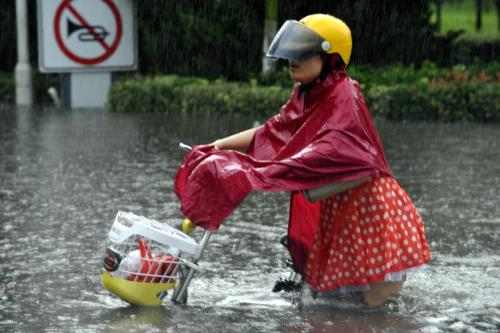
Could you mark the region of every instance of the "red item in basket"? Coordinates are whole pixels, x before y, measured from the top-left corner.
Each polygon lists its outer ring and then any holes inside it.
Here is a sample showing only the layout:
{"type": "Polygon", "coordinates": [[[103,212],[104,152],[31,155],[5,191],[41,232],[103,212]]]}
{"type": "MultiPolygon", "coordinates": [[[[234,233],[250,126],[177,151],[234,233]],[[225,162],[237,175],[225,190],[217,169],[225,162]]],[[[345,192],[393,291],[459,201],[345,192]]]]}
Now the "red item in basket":
{"type": "Polygon", "coordinates": [[[132,274],[127,278],[132,281],[138,282],[155,283],[162,282],[162,280],[169,280],[169,278],[174,272],[177,266],[175,257],[170,255],[157,255],[153,257],[146,240],[139,240],[138,243],[141,259],[141,265],[138,274],[132,274]]]}
{"type": "Polygon", "coordinates": [[[158,255],[154,257],[154,258],[149,268],[149,276],[145,276],[144,282],[149,282],[156,283],[169,280],[171,275],[173,274],[177,265],[175,262],[175,257],[168,255],[158,255]]]}
{"type": "Polygon", "coordinates": [[[139,272],[141,274],[131,274],[128,278],[129,280],[138,282],[142,282],[145,278],[148,273],[149,273],[150,267],[153,262],[153,257],[145,240],[142,239],[138,241],[138,246],[140,251],[141,259],[141,266],[139,272]]]}

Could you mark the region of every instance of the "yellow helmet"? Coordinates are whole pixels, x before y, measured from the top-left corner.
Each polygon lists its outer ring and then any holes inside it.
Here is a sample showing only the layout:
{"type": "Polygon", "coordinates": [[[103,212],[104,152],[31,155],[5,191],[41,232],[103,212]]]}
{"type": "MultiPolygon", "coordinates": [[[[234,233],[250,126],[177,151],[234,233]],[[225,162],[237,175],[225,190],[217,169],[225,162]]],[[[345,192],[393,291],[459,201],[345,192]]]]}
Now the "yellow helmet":
{"type": "Polygon", "coordinates": [[[341,20],[333,16],[325,14],[313,14],[302,18],[299,22],[304,24],[309,28],[313,30],[325,39],[326,43],[322,45],[323,50],[328,54],[338,53],[346,65],[349,63],[352,50],[352,41],[351,32],[348,26],[341,20]]]}
{"type": "Polygon", "coordinates": [[[339,19],[327,14],[314,14],[305,17],[298,22],[294,20],[287,20],[282,26],[274,38],[267,53],[267,57],[303,61],[317,54],[325,53],[329,54],[338,53],[346,65],[349,63],[352,47],[351,31],[345,23],[339,19]]]}

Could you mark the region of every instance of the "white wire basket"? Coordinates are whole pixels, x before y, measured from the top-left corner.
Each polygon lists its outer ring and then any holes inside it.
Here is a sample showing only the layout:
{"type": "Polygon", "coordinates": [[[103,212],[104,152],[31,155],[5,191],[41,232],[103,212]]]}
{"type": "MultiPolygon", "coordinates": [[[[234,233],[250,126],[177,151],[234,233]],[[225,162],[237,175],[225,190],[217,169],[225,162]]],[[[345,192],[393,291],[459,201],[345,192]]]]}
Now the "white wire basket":
{"type": "Polygon", "coordinates": [[[198,242],[186,234],[166,224],[127,212],[118,211],[109,234],[109,245],[106,250],[102,280],[105,287],[112,293],[131,304],[142,305],[160,305],[170,293],[172,301],[184,303],[187,301],[187,288],[195,270],[199,270],[197,263],[201,256],[210,236],[210,232],[205,231],[202,240],[198,242]]]}

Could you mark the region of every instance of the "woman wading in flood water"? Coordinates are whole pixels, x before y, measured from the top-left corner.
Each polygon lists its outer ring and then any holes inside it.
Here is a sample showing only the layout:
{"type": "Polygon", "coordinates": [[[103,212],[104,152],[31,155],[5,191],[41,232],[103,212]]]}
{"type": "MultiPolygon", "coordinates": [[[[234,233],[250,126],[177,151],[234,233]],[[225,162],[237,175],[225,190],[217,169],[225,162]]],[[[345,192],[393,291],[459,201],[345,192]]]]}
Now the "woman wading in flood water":
{"type": "Polygon", "coordinates": [[[176,177],[175,190],[180,199],[182,212],[196,224],[214,231],[251,191],[291,191],[291,199],[287,243],[295,269],[303,275],[306,283],[319,294],[333,293],[359,292],[367,306],[374,307],[383,304],[389,296],[401,290],[407,273],[424,267],[430,260],[430,251],[426,241],[423,223],[409,197],[394,178],[386,160],[382,143],[372,121],[358,84],[348,77],[347,71],[352,49],[351,31],[345,23],[329,14],[314,14],[297,21],[290,20],[285,22],[273,40],[267,56],[288,60],[292,80],[296,82],[289,100],[276,115],[256,129],[250,129],[216,141],[209,145],[195,146],[185,159],[176,177]],[[306,195],[332,184],[340,184],[315,201],[306,195]]]}

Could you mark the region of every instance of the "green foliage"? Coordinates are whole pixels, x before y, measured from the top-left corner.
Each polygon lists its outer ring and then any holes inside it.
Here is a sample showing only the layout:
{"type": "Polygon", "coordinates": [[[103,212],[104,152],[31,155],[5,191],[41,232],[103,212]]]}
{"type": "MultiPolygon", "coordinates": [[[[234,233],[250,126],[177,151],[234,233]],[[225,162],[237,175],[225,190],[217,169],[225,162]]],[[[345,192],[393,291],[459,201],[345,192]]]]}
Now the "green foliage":
{"type": "MultiPolygon", "coordinates": [[[[439,67],[434,63],[427,60],[422,63],[420,67],[398,64],[387,66],[353,65],[349,66],[349,76],[359,82],[363,91],[367,91],[376,86],[393,86],[403,84],[409,84],[426,83],[437,78],[444,78],[450,76],[461,74],[471,78],[483,74],[488,76],[490,81],[495,79],[500,73],[500,62],[495,62],[485,63],[477,61],[467,65],[456,65],[449,69],[443,67],[439,67]]],[[[275,73],[265,77],[259,77],[258,83],[262,85],[277,85],[288,88],[292,87],[293,82],[290,78],[290,74],[287,67],[281,67],[275,73]]]]}
{"type": "MultiPolygon", "coordinates": [[[[465,0],[453,1],[447,0],[442,3],[441,32],[464,30],[468,32],[475,32],[476,18],[476,7],[475,0],[465,0]]],[[[497,18],[495,4],[493,3],[497,0],[483,0],[482,21],[482,32],[497,32],[497,18]]],[[[431,4],[432,13],[431,22],[437,22],[437,9],[433,0],[431,4]]]]}
{"type": "Polygon", "coordinates": [[[425,84],[410,85],[404,84],[390,87],[384,86],[373,87],[366,95],[367,102],[372,114],[395,120],[420,120],[433,121],[438,120],[447,122],[460,121],[471,121],[494,122],[500,121],[500,85],[495,82],[486,83],[478,81],[462,81],[446,82],[441,81],[425,84]]]}
{"type": "Polygon", "coordinates": [[[264,76],[260,75],[257,79],[258,84],[266,86],[279,86],[289,88],[293,87],[294,83],[290,76],[290,72],[287,65],[286,66],[278,67],[274,73],[271,73],[264,76]]]}
{"type": "MultiPolygon", "coordinates": [[[[358,66],[350,68],[350,76],[362,83],[362,88],[372,114],[394,120],[464,121],[500,122],[500,63],[492,63],[485,65],[477,62],[469,66],[459,65],[449,69],[440,68],[427,61],[418,69],[412,66],[401,66],[380,67],[358,66]]],[[[108,97],[109,110],[119,112],[191,112],[204,113],[219,112],[245,114],[251,114],[261,117],[267,117],[276,113],[289,97],[292,84],[287,68],[283,68],[275,76],[257,80],[251,80],[250,84],[230,82],[222,80],[210,81],[202,78],[173,76],[131,77],[114,82],[108,97]]],[[[57,86],[57,76],[37,74],[33,78],[35,100],[42,103],[48,102],[47,90],[49,86],[57,86]]],[[[13,74],[0,74],[0,102],[10,104],[15,102],[15,84],[13,74]]]]}
{"type": "Polygon", "coordinates": [[[298,19],[313,13],[329,13],[345,21],[352,31],[353,43],[352,63],[378,65],[398,63],[419,63],[428,57],[428,50],[433,40],[434,27],[430,22],[431,13],[429,0],[406,1],[372,0],[352,0],[318,1],[301,0],[288,2],[280,7],[280,19],[298,19]]]}
{"type": "Polygon", "coordinates": [[[171,1],[143,0],[138,2],[138,25],[140,45],[139,50],[140,72],[151,74],[174,74],[186,76],[201,76],[212,79],[222,77],[234,80],[246,80],[251,72],[258,72],[260,68],[264,6],[263,1],[253,2],[205,0],[179,1],[171,1]]]}
{"type": "MultiPolygon", "coordinates": [[[[35,73],[32,78],[33,89],[34,99],[36,103],[42,104],[46,104],[51,102],[47,91],[50,86],[57,87],[58,81],[57,75],[50,75],[35,73]]],[[[10,73],[0,73],[0,103],[11,104],[15,103],[15,82],[14,75],[10,73]]]]}
{"type": "Polygon", "coordinates": [[[210,82],[199,78],[182,78],[175,76],[156,76],[154,77],[125,79],[114,83],[108,96],[108,103],[110,111],[123,112],[186,112],[205,113],[218,112],[261,115],[269,115],[275,113],[288,98],[290,94],[290,90],[279,87],[265,87],[219,80],[210,82]]]}
{"type": "Polygon", "coordinates": [[[395,86],[377,86],[368,91],[365,97],[371,113],[375,115],[394,120],[439,120],[430,104],[430,102],[425,94],[415,86],[407,85],[397,85],[395,86]]]}
{"type": "Polygon", "coordinates": [[[0,103],[10,104],[14,103],[15,99],[15,84],[13,76],[8,74],[2,73],[0,73],[0,103]]]}
{"type": "MultiPolygon", "coordinates": [[[[500,121],[500,87],[495,76],[491,76],[483,72],[474,75],[463,68],[448,70],[435,68],[429,64],[421,74],[411,74],[411,70],[396,71],[388,80],[392,85],[376,84],[372,82],[370,88],[365,90],[365,95],[370,111],[374,115],[396,120],[457,121],[473,121],[496,122],[500,121]],[[400,82],[394,78],[406,78],[406,82],[400,82]]],[[[250,114],[260,117],[268,117],[278,112],[280,107],[290,97],[290,88],[277,86],[259,86],[254,81],[250,84],[227,82],[223,80],[209,81],[203,79],[172,76],[157,76],[144,78],[131,78],[115,82],[108,97],[110,111],[123,112],[184,112],[205,114],[215,112],[250,114]]]]}
{"type": "MultiPolygon", "coordinates": [[[[442,2],[441,27],[436,39],[447,40],[446,36],[456,36],[450,40],[452,44],[444,43],[439,43],[434,47],[430,57],[442,65],[469,64],[479,59],[483,62],[495,61],[499,58],[500,52],[500,32],[498,26],[497,8],[498,0],[482,0],[482,27],[480,31],[476,31],[476,1],[472,0],[461,0],[453,1],[447,0],[442,2]]],[[[435,2],[431,2],[433,11],[431,22],[437,22],[437,19],[435,2]]]]}
{"type": "Polygon", "coordinates": [[[494,34],[483,34],[479,35],[475,34],[464,34],[458,37],[453,43],[451,57],[451,61],[454,63],[468,64],[478,60],[485,62],[489,62],[498,61],[500,53],[500,33],[494,34]]]}
{"type": "MultiPolygon", "coordinates": [[[[259,74],[261,67],[263,29],[265,14],[265,0],[249,1],[196,0],[186,1],[162,0],[137,0],[137,21],[139,45],[139,70],[142,75],[173,74],[185,76],[199,76],[211,79],[222,78],[233,80],[247,81],[259,74]]],[[[283,23],[287,19],[299,19],[308,14],[320,12],[330,13],[345,20],[351,28],[353,37],[353,54],[351,63],[357,65],[367,64],[374,65],[409,64],[413,63],[419,66],[427,58],[443,66],[451,66],[458,63],[471,63],[476,58],[486,61],[499,58],[498,45],[498,33],[490,32],[491,37],[466,34],[456,41],[457,34],[435,37],[435,27],[430,19],[430,0],[406,1],[341,0],[329,1],[296,0],[290,2],[278,1],[278,24],[283,23]]],[[[16,54],[15,13],[15,1],[6,1],[0,12],[0,47],[2,54],[0,61],[0,71],[13,72],[16,61],[16,54]]],[[[30,57],[32,68],[37,69],[37,64],[36,1],[28,1],[28,25],[30,44],[30,57]]],[[[474,14],[468,9],[461,7],[461,0],[453,5],[460,7],[460,15],[474,14]]],[[[485,4],[484,26],[488,26],[486,11],[493,9],[485,4]]]]}
{"type": "Polygon", "coordinates": [[[39,104],[48,104],[53,103],[48,93],[49,87],[55,87],[58,91],[60,80],[58,74],[44,74],[35,72],[32,79],[33,89],[33,97],[35,102],[39,104]]]}
{"type": "Polygon", "coordinates": [[[405,66],[400,64],[389,66],[375,67],[366,65],[352,66],[349,69],[349,74],[351,77],[359,82],[363,90],[369,90],[373,87],[382,85],[387,86],[393,86],[403,84],[411,84],[424,83],[433,78],[444,75],[445,70],[436,66],[435,64],[429,61],[425,61],[418,70],[414,65],[405,66]]]}
{"type": "Polygon", "coordinates": [[[417,69],[412,66],[393,66],[385,68],[375,68],[367,67],[352,69],[350,71],[352,77],[364,82],[364,89],[367,101],[372,113],[391,119],[400,120],[480,121],[500,121],[500,63],[493,63],[485,64],[476,62],[469,66],[457,65],[451,68],[440,68],[429,62],[424,62],[421,68],[417,69]]]}
{"type": "Polygon", "coordinates": [[[472,113],[472,117],[476,120],[486,122],[500,122],[500,84],[489,84],[478,86],[480,84],[474,83],[476,85],[474,93],[469,93],[468,98],[469,112],[472,113]]]}

